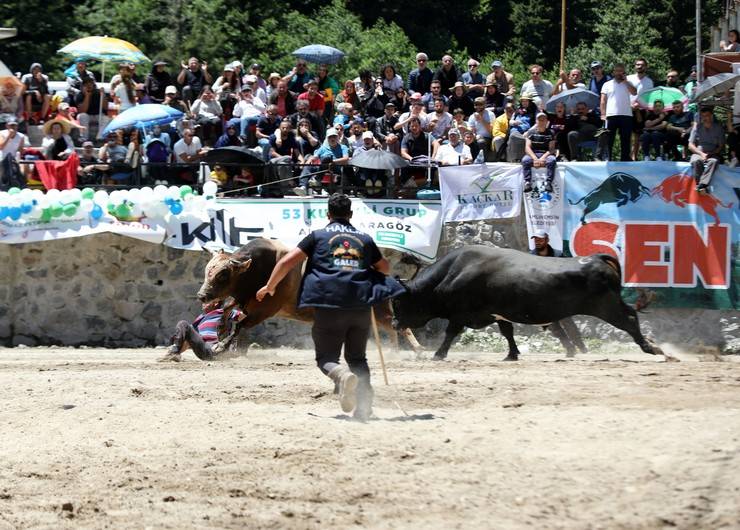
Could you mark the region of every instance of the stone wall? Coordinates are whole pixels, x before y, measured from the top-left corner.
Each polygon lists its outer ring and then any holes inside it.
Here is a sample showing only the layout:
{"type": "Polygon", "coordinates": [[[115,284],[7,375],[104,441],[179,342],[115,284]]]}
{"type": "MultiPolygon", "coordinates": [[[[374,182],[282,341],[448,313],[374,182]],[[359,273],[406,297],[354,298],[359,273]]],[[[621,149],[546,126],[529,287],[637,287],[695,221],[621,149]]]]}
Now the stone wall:
{"type": "MultiPolygon", "coordinates": [[[[167,343],[176,322],[181,319],[191,320],[199,311],[199,304],[195,298],[209,255],[204,252],[183,251],[112,234],[101,234],[84,237],[19,245],[0,245],[0,343],[6,345],[49,345],[143,346],[167,343]]],[[[740,318],[737,311],[683,310],[656,310],[641,317],[645,328],[661,341],[690,344],[706,344],[737,351],[740,343],[740,318]]],[[[523,219],[448,224],[444,226],[439,255],[466,244],[482,244],[524,249],[528,243],[523,219]]],[[[243,342],[274,346],[311,347],[309,327],[305,324],[279,319],[272,319],[256,327],[243,342]]],[[[587,318],[578,320],[587,336],[625,339],[626,335],[599,321],[587,318]]],[[[436,347],[444,323],[436,321],[417,334],[432,347],[436,347]]],[[[396,274],[407,278],[413,269],[398,263],[399,253],[386,251],[396,274]]],[[[519,326],[518,333],[528,334],[541,332],[533,326],[519,326]]]]}

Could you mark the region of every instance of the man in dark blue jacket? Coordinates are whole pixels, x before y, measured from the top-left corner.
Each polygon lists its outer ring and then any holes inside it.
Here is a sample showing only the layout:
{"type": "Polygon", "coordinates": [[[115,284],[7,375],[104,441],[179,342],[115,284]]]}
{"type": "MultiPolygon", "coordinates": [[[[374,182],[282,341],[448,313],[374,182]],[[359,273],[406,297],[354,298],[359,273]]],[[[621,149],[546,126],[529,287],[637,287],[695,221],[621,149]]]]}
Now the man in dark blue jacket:
{"type": "Polygon", "coordinates": [[[352,216],[351,201],[346,195],[335,193],[328,199],[328,226],[312,232],[276,264],[267,283],[256,294],[257,301],[262,301],[266,295],[273,295],[277,286],[287,273],[308,258],[301,286],[298,307],[314,307],[314,324],[312,330],[318,368],[333,380],[338,388],[341,407],[344,412],[354,411],[354,417],[364,422],[372,415],[372,390],[366,356],[366,348],[371,322],[371,305],[401,293],[405,290],[397,281],[387,276],[390,267],[371,237],[352,226],[350,220],[352,216]],[[340,364],[342,345],[348,368],[340,364]]]}

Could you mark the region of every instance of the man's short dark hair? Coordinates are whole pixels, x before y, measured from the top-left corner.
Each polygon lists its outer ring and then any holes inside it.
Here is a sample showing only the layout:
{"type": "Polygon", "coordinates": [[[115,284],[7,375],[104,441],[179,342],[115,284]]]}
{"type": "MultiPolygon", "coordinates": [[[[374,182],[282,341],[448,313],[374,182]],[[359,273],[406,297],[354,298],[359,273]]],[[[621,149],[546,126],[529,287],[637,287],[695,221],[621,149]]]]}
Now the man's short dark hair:
{"type": "Polygon", "coordinates": [[[417,123],[417,124],[421,125],[421,123],[420,119],[416,116],[411,116],[413,117],[409,118],[408,123],[409,125],[413,123],[417,123]]]}
{"type": "Polygon", "coordinates": [[[352,212],[351,207],[351,200],[347,195],[339,193],[333,193],[328,200],[328,213],[334,218],[348,218],[352,212]]]}
{"type": "Polygon", "coordinates": [[[679,104],[683,106],[683,102],[680,100],[675,100],[672,102],[672,106],[673,105],[679,104]]]}
{"type": "Polygon", "coordinates": [[[700,108],[700,113],[713,113],[713,111],[712,107],[705,106],[700,108]]]}

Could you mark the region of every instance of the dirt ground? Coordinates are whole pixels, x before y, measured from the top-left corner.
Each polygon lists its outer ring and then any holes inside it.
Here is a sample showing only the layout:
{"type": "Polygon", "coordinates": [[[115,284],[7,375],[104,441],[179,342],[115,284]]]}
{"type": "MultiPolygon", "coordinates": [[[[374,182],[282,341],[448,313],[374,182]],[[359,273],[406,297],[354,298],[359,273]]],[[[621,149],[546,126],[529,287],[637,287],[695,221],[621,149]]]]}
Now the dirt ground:
{"type": "Polygon", "coordinates": [[[681,354],[682,363],[668,363],[630,349],[590,354],[569,361],[559,354],[524,354],[520,363],[499,363],[502,354],[451,351],[449,362],[417,361],[409,351],[389,356],[390,386],[384,386],[375,351],[370,345],[378,418],[363,425],[341,414],[328,380],[314,367],[311,351],[253,350],[247,356],[218,362],[199,362],[189,351],[180,365],[153,362],[164,350],[33,348],[0,349],[0,528],[138,528],[322,528],[567,529],[740,528],[740,363],[736,357],[719,362],[712,356],[681,354]]]}

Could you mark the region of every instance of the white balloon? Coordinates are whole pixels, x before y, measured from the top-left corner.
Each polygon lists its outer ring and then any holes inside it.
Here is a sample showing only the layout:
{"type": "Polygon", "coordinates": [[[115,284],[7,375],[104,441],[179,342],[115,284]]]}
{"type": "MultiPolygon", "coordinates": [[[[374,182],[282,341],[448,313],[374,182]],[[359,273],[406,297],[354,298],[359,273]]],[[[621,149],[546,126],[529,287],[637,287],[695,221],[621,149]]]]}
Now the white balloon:
{"type": "Polygon", "coordinates": [[[76,188],[71,188],[73,189],[67,190],[72,198],[72,201],[80,201],[82,196],[82,193],[80,189],[76,188]]]}
{"type": "Polygon", "coordinates": [[[152,196],[153,192],[153,189],[148,186],[144,186],[146,187],[142,187],[139,191],[139,195],[142,196],[148,197],[152,196]]]}
{"type": "Polygon", "coordinates": [[[131,218],[135,218],[137,219],[143,216],[143,212],[141,206],[137,204],[134,204],[131,208],[131,212],[130,216],[131,218]]]}
{"type": "Polygon", "coordinates": [[[180,199],[180,191],[178,186],[173,185],[168,188],[167,194],[166,196],[171,199],[176,200],[180,199]]]}
{"type": "Polygon", "coordinates": [[[103,206],[107,205],[109,199],[109,195],[107,191],[103,190],[97,190],[94,194],[94,201],[95,203],[103,206]]]}
{"type": "Polygon", "coordinates": [[[166,186],[160,184],[155,187],[153,191],[154,192],[154,196],[159,199],[163,199],[167,196],[167,192],[168,190],[166,186]]]}
{"type": "Polygon", "coordinates": [[[51,190],[47,190],[46,195],[52,202],[58,201],[61,194],[61,192],[57,189],[49,189],[51,190]]]}
{"type": "Polygon", "coordinates": [[[218,187],[216,183],[212,181],[209,181],[203,184],[203,191],[204,195],[210,195],[215,196],[216,192],[217,194],[218,187]]]}
{"type": "Polygon", "coordinates": [[[95,204],[92,200],[88,199],[82,199],[80,203],[80,208],[82,212],[89,213],[93,210],[95,204]]]}

